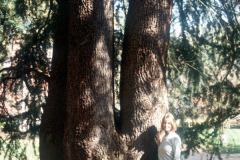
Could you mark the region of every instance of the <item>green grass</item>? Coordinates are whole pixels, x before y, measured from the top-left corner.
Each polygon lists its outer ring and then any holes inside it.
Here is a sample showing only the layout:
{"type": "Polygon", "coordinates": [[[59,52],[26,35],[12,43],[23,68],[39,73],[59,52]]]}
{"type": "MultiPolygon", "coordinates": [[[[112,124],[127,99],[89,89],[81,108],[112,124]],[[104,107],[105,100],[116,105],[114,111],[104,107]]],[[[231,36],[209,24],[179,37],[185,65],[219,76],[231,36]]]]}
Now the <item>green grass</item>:
{"type": "Polygon", "coordinates": [[[226,135],[226,140],[223,144],[223,146],[222,153],[229,154],[240,153],[240,129],[227,129],[224,131],[225,137],[226,135]]]}
{"type": "MultiPolygon", "coordinates": [[[[226,129],[224,132],[226,140],[227,141],[224,141],[222,149],[221,154],[230,155],[232,155],[236,153],[240,153],[240,129],[226,129]]],[[[39,145],[39,137],[36,137],[35,142],[35,150],[34,148],[32,142],[33,144],[33,141],[28,139],[22,140],[20,142],[22,147],[26,145],[26,149],[24,150],[24,154],[26,154],[26,160],[39,160],[39,153],[38,149],[39,145]]],[[[8,157],[4,158],[4,152],[1,152],[0,155],[0,160],[9,159],[8,157]]],[[[12,160],[19,159],[19,158],[13,156],[12,159],[12,160]]],[[[21,151],[20,148],[17,155],[19,155],[21,151]]]]}
{"type": "Polygon", "coordinates": [[[1,146],[0,157],[1,160],[9,160],[7,159],[16,160],[22,159],[27,160],[39,160],[39,137],[36,137],[34,142],[32,139],[25,138],[27,139],[21,140],[17,143],[12,145],[11,147],[12,148],[8,150],[6,145],[10,143],[8,142],[7,142],[1,146]],[[7,156],[4,155],[7,153],[7,156]],[[35,148],[34,146],[35,144],[35,148]]]}

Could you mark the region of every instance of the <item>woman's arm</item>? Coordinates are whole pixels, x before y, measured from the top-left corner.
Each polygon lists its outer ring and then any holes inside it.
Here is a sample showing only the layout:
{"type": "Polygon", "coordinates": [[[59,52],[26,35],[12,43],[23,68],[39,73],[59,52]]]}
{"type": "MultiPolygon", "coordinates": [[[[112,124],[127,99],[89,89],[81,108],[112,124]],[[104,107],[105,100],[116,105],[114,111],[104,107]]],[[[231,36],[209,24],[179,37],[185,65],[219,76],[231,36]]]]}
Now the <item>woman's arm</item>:
{"type": "Polygon", "coordinates": [[[160,134],[158,133],[155,137],[154,139],[158,147],[160,144],[160,134]]]}
{"type": "Polygon", "coordinates": [[[180,137],[175,137],[174,142],[173,148],[174,154],[174,160],[180,160],[181,154],[181,141],[180,137]]]}

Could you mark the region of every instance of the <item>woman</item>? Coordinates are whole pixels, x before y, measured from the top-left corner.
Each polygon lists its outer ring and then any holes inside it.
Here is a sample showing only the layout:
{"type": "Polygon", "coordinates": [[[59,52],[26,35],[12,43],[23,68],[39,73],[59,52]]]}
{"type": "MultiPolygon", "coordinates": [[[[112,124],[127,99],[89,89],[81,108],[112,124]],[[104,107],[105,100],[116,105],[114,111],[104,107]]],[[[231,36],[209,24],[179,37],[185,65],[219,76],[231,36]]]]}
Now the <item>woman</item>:
{"type": "Polygon", "coordinates": [[[176,120],[175,122],[174,116],[170,113],[167,113],[164,117],[162,121],[162,129],[160,133],[156,136],[155,141],[158,146],[158,159],[161,160],[180,160],[181,150],[181,141],[180,137],[174,132],[177,130],[176,120]]]}

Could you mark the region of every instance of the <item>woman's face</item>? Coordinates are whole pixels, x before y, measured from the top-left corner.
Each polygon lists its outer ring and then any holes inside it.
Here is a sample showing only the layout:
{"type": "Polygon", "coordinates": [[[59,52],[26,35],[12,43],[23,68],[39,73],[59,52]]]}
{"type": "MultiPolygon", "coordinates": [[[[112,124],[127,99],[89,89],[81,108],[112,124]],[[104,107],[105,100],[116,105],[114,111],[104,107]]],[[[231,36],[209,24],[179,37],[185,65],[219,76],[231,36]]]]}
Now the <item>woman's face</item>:
{"type": "Polygon", "coordinates": [[[163,123],[163,128],[164,130],[169,132],[170,131],[172,130],[172,125],[171,121],[167,120],[169,121],[165,120],[163,123]]]}

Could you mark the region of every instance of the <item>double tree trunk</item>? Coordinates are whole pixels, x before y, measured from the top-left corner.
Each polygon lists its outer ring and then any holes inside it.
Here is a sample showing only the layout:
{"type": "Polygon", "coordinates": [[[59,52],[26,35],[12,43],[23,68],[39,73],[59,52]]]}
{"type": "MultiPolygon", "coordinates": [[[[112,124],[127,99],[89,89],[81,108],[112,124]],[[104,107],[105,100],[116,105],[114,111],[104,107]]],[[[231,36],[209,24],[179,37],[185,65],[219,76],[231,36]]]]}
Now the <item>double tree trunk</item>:
{"type": "Polygon", "coordinates": [[[160,128],[162,116],[168,111],[168,103],[166,85],[166,59],[168,42],[172,2],[171,0],[130,0],[124,40],[120,95],[121,101],[121,130],[122,138],[116,136],[114,121],[113,102],[113,78],[112,74],[113,34],[113,0],[60,0],[60,9],[61,23],[59,23],[55,39],[54,54],[52,66],[51,81],[49,88],[49,96],[46,108],[43,115],[40,133],[40,158],[44,160],[65,159],[73,160],[100,159],[132,159],[136,160],[140,159],[149,160],[157,159],[157,147],[154,141],[154,136],[160,128]]]}
{"type": "Polygon", "coordinates": [[[113,37],[113,0],[70,0],[70,10],[69,35],[68,77],[67,82],[67,118],[64,139],[66,150],[66,159],[72,160],[99,159],[112,159],[113,153],[113,138],[115,127],[114,128],[113,97],[112,57],[113,37]]]}
{"type": "Polygon", "coordinates": [[[49,84],[49,89],[47,103],[46,107],[43,114],[41,123],[40,132],[40,160],[60,160],[64,159],[64,146],[63,142],[64,130],[64,124],[66,120],[66,96],[67,68],[68,46],[68,9],[67,4],[68,0],[61,0],[59,2],[58,15],[56,23],[56,30],[54,38],[54,43],[52,63],[51,72],[51,78],[49,84]]]}
{"type": "Polygon", "coordinates": [[[121,129],[124,136],[126,138],[128,149],[127,159],[157,159],[157,147],[154,141],[154,137],[161,126],[161,119],[168,109],[168,102],[166,84],[166,59],[169,36],[172,0],[129,0],[129,9],[126,22],[125,36],[123,43],[123,53],[121,79],[120,97],[121,99],[121,129]]]}

